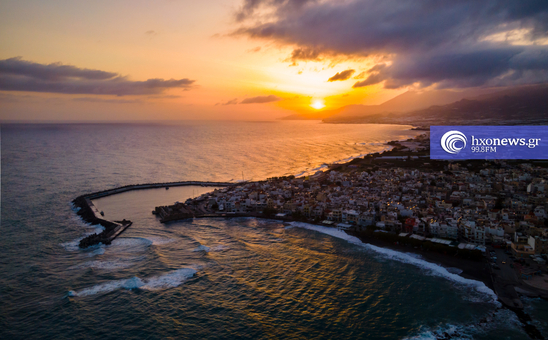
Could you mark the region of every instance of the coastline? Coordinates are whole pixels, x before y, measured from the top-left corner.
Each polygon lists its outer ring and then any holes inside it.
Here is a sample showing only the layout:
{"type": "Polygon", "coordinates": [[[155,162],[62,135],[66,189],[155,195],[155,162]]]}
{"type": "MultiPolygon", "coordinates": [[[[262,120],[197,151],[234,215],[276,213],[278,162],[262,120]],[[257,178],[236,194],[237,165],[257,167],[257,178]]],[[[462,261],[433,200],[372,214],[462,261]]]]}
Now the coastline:
{"type": "Polygon", "coordinates": [[[364,243],[373,245],[379,247],[393,250],[402,253],[409,253],[419,255],[421,259],[448,269],[449,268],[457,268],[463,271],[456,274],[464,278],[482,282],[489,288],[494,291],[494,286],[493,281],[489,272],[489,265],[485,259],[481,261],[475,261],[464,259],[442,254],[432,251],[423,250],[412,246],[395,244],[390,242],[370,237],[368,237],[352,231],[346,231],[346,233],[359,239],[364,243]]]}
{"type": "Polygon", "coordinates": [[[435,273],[451,281],[473,286],[479,292],[487,295],[491,297],[493,302],[497,301],[498,297],[494,289],[489,276],[485,277],[481,268],[485,261],[478,261],[464,260],[447,256],[440,258],[432,252],[429,254],[435,256],[423,256],[424,253],[417,249],[412,249],[393,247],[387,242],[371,238],[358,237],[352,232],[307,222],[290,222],[286,225],[290,227],[297,227],[315,231],[324,234],[347,241],[347,242],[368,248],[376,252],[383,254],[396,261],[411,264],[419,267],[428,269],[435,273]],[[461,272],[455,272],[455,269],[461,270],[461,272]]]}
{"type": "Polygon", "coordinates": [[[142,190],[165,187],[167,190],[169,187],[199,185],[204,186],[227,186],[236,185],[236,183],[218,182],[190,181],[177,181],[179,182],[153,183],[130,185],[104,190],[98,192],[90,193],[79,196],[72,201],[73,207],[78,208],[77,215],[81,217],[83,221],[91,225],[102,225],[105,229],[99,234],[92,234],[85,237],[79,242],[79,248],[86,248],[100,243],[109,244],[117,237],[132,225],[132,221],[128,220],[118,221],[112,221],[104,218],[101,213],[90,200],[135,190],[142,190]]]}
{"type": "MultiPolygon", "coordinates": [[[[415,247],[410,245],[402,245],[381,239],[362,235],[357,231],[346,231],[305,220],[288,216],[280,218],[258,212],[226,213],[211,210],[202,199],[196,198],[185,204],[179,203],[181,207],[188,209],[188,213],[170,218],[168,214],[176,211],[171,209],[177,206],[156,207],[155,211],[161,218],[161,223],[165,222],[191,218],[215,218],[246,217],[274,219],[289,223],[304,223],[314,228],[327,228],[326,234],[343,234],[354,238],[353,244],[357,238],[363,245],[372,246],[375,251],[387,254],[403,262],[409,263],[428,269],[455,282],[467,284],[488,295],[492,295],[493,299],[516,313],[526,330],[529,326],[527,322],[529,317],[522,310],[524,305],[518,306],[515,302],[520,300],[514,289],[514,285],[497,283],[493,275],[489,262],[485,256],[478,261],[448,255],[415,247]],[[167,208],[165,216],[158,214],[158,208],[167,208]],[[385,252],[381,250],[389,250],[385,252]]],[[[364,163],[370,164],[372,159],[379,156],[389,156],[387,157],[380,157],[384,163],[377,164],[382,168],[386,167],[401,166],[396,158],[407,157],[402,155],[422,155],[425,151],[404,151],[400,143],[408,140],[397,140],[383,143],[386,148],[384,151],[369,154],[359,161],[364,155],[344,159],[336,163],[321,167],[321,170],[309,179],[323,181],[330,171],[341,168],[343,172],[348,167],[354,167],[358,164],[364,163]]],[[[123,191],[144,189],[165,186],[170,183],[160,184],[142,184],[135,186],[126,186],[123,191]]],[[[104,196],[119,193],[121,188],[116,188],[96,193],[83,195],[75,200],[97,195],[104,196]]],[[[231,187],[246,183],[250,184],[264,182],[264,180],[239,183],[221,183],[225,186],[231,187]]],[[[417,156],[415,161],[409,162],[408,167],[416,167],[421,161],[417,156]]],[[[430,168],[435,171],[442,162],[432,162],[430,168]]],[[[300,178],[308,178],[310,171],[304,171],[300,178]]],[[[537,329],[527,330],[527,334],[536,334],[537,329]]],[[[87,209],[82,209],[78,213],[87,222],[85,217],[80,214],[87,209]]],[[[206,182],[211,185],[219,186],[219,183],[206,182]]],[[[188,186],[199,182],[187,182],[188,186]]],[[[345,237],[331,235],[345,239],[345,237]]]]}

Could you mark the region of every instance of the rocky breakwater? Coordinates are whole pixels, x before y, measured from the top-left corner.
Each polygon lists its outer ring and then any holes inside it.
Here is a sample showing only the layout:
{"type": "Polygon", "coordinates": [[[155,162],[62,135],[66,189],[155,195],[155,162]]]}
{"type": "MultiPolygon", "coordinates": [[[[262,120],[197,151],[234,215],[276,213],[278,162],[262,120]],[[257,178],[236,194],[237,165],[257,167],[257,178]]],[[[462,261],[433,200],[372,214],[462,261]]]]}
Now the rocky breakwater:
{"type": "Polygon", "coordinates": [[[100,234],[95,233],[87,236],[79,242],[79,248],[86,248],[93,245],[97,244],[102,243],[107,245],[111,243],[114,238],[116,237],[128,227],[133,223],[124,219],[123,221],[115,221],[114,226],[104,230],[100,234]]]}
{"type": "Polygon", "coordinates": [[[160,222],[163,223],[171,221],[179,220],[183,219],[196,217],[196,213],[192,207],[182,203],[176,203],[175,205],[169,206],[162,206],[156,207],[153,213],[160,218],[160,222]]]}
{"type": "Polygon", "coordinates": [[[96,208],[87,196],[80,196],[72,201],[75,207],[79,208],[77,214],[86,222],[93,225],[101,225],[106,229],[101,232],[102,233],[89,235],[81,240],[79,244],[79,248],[86,248],[100,243],[109,244],[119,235],[133,223],[129,220],[115,221],[110,221],[100,217],[99,213],[96,208]]]}

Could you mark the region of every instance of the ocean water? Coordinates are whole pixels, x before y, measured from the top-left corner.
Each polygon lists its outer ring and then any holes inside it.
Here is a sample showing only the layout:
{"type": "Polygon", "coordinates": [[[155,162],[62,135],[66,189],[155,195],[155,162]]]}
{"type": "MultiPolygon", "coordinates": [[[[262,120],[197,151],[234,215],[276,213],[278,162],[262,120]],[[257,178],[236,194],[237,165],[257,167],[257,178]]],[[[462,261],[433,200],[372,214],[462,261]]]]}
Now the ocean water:
{"type": "MultiPolygon", "coordinates": [[[[479,282],[467,280],[413,256],[368,245],[335,230],[298,223],[284,225],[274,220],[252,219],[195,219],[162,224],[150,213],[155,206],[198,195],[211,188],[190,187],[136,191],[95,200],[107,218],[129,218],[135,223],[109,246],[97,246],[81,251],[76,245],[83,236],[101,229],[81,222],[70,203],[77,195],[128,184],[188,180],[228,181],[313,172],[327,164],[382,150],[384,141],[407,138],[418,133],[401,126],[377,125],[331,125],[314,122],[192,122],[175,124],[93,124],[1,125],[1,136],[0,339],[83,339],[88,338],[123,339],[340,339],[439,339],[527,339],[516,316],[496,302],[492,292],[479,282]]],[[[547,331],[548,310],[546,300],[525,299],[526,310],[539,330],[547,331]]]]}

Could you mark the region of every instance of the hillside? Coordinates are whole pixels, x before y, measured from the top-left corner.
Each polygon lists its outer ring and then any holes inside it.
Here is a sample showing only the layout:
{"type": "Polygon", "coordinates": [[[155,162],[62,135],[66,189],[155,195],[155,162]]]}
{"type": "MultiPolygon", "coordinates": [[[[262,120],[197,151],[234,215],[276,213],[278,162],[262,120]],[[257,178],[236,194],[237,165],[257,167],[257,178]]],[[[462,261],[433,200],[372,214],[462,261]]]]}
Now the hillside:
{"type": "Polygon", "coordinates": [[[331,118],[342,119],[366,116],[390,112],[408,112],[420,109],[424,109],[434,105],[443,105],[451,103],[466,97],[471,97],[492,92],[492,89],[485,89],[481,90],[469,90],[463,91],[441,90],[419,91],[408,91],[397,96],[379,105],[349,105],[331,110],[323,110],[313,113],[304,115],[302,114],[293,114],[279,119],[283,120],[318,120],[331,118]]]}
{"type": "Polygon", "coordinates": [[[400,112],[388,111],[373,114],[345,115],[335,115],[322,120],[327,123],[372,123],[395,124],[426,125],[466,125],[499,124],[507,125],[512,124],[544,124],[548,122],[548,84],[542,84],[501,90],[497,92],[477,96],[472,99],[462,99],[446,105],[435,105],[422,109],[409,112],[400,112]]]}

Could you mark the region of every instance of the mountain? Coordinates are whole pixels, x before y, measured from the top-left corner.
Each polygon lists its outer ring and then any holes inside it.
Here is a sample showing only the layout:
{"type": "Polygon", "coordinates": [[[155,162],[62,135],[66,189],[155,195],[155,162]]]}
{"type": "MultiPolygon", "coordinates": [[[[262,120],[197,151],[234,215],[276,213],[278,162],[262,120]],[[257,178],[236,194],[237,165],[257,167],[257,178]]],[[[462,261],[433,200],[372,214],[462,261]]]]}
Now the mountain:
{"type": "Polygon", "coordinates": [[[476,96],[480,93],[487,93],[492,90],[487,89],[480,92],[476,90],[457,91],[447,90],[408,91],[393,98],[379,105],[348,105],[332,110],[325,110],[305,115],[299,114],[295,114],[280,118],[282,120],[315,120],[323,119],[327,121],[332,117],[337,120],[348,117],[355,117],[366,116],[386,112],[407,112],[420,109],[427,108],[432,105],[441,105],[448,104],[468,96],[476,96]]]}
{"type": "Polygon", "coordinates": [[[432,90],[428,91],[408,91],[389,100],[379,105],[350,105],[345,107],[337,113],[331,116],[334,118],[364,116],[386,112],[407,112],[430,107],[433,105],[441,105],[448,104],[469,96],[477,95],[477,91],[471,91],[432,90]]]}
{"type": "Polygon", "coordinates": [[[381,113],[356,115],[352,116],[342,115],[334,115],[325,119],[324,122],[333,123],[372,123],[395,124],[426,125],[456,125],[515,124],[532,123],[536,124],[548,122],[548,84],[538,84],[504,89],[496,92],[486,93],[468,99],[464,98],[446,105],[433,105],[427,108],[406,112],[385,111],[381,113]]]}

